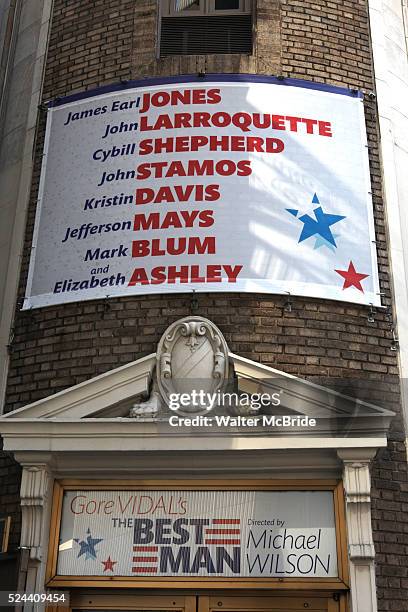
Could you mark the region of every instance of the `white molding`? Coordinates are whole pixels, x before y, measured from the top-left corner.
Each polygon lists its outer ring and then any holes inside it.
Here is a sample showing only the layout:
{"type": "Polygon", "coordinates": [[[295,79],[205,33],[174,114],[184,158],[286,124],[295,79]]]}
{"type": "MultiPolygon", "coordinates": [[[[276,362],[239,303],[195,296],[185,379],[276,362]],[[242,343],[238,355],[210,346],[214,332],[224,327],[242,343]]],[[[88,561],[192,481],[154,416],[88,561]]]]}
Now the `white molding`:
{"type": "Polygon", "coordinates": [[[386,446],[386,433],[393,413],[377,406],[357,401],[325,388],[232,354],[228,356],[236,371],[239,387],[247,387],[250,392],[271,392],[276,386],[284,389],[285,405],[296,412],[316,417],[316,427],[294,429],[274,427],[238,428],[229,427],[205,428],[179,428],[170,426],[164,414],[141,420],[116,415],[114,406],[119,406],[123,414],[129,414],[130,407],[136,396],[148,392],[157,356],[152,354],[0,417],[0,432],[4,439],[4,450],[9,451],[40,451],[58,454],[67,451],[82,453],[104,451],[153,452],[162,451],[194,451],[198,448],[214,451],[243,450],[336,449],[377,448],[386,446]]]}
{"type": "Polygon", "coordinates": [[[346,517],[348,536],[348,551],[350,571],[352,612],[377,612],[377,602],[375,578],[375,553],[372,530],[371,515],[371,498],[370,493],[371,485],[369,465],[374,453],[365,453],[361,448],[354,456],[352,451],[338,451],[339,458],[343,460],[343,481],[346,505],[346,517]]]}
{"type": "Polygon", "coordinates": [[[309,401],[313,406],[315,416],[316,410],[321,407],[326,413],[330,411],[334,414],[351,413],[354,417],[359,412],[369,415],[395,416],[393,412],[368,402],[353,398],[309,381],[245,358],[230,352],[230,358],[233,363],[236,374],[241,380],[241,386],[246,380],[249,384],[251,381],[262,382],[271,388],[284,389],[292,401],[290,408],[296,410],[298,406],[292,402],[303,404],[301,410],[304,414],[305,401],[309,401]]]}
{"type": "MultiPolygon", "coordinates": [[[[53,476],[47,456],[40,461],[30,461],[25,458],[20,462],[23,468],[20,493],[22,521],[20,541],[20,548],[28,550],[28,557],[25,575],[25,584],[23,588],[26,592],[44,592],[45,574],[49,537],[49,524],[51,512],[52,498],[53,476]]],[[[25,605],[24,610],[31,610],[30,606],[25,605]]]]}
{"type": "Polygon", "coordinates": [[[148,391],[155,360],[155,353],[147,356],[98,376],[14,411],[5,415],[0,419],[46,419],[57,418],[81,419],[102,411],[122,401],[148,391]]]}
{"type": "Polygon", "coordinates": [[[189,453],[161,450],[153,453],[140,451],[121,453],[110,453],[107,460],[105,451],[81,453],[63,452],[56,454],[23,450],[14,453],[15,460],[21,464],[47,464],[57,478],[106,478],[111,477],[116,480],[148,477],[161,479],[165,476],[171,478],[178,476],[184,478],[208,477],[212,474],[226,478],[230,476],[246,478],[255,474],[260,478],[305,478],[309,479],[340,478],[342,465],[333,449],[290,449],[286,450],[264,449],[260,452],[256,449],[248,450],[243,454],[239,450],[201,450],[197,448],[189,453]]]}
{"type": "Polygon", "coordinates": [[[371,524],[371,501],[370,492],[371,484],[370,480],[369,463],[358,461],[344,461],[344,470],[343,481],[346,497],[346,505],[348,521],[349,539],[349,555],[351,560],[360,559],[374,559],[375,555],[371,524]]]}
{"type": "MultiPolygon", "coordinates": [[[[103,417],[103,412],[118,403],[148,392],[156,360],[156,352],[135,361],[110,371],[14,411],[0,417],[0,432],[4,422],[14,420],[45,419],[71,420],[92,418],[97,414],[103,417]]],[[[283,404],[287,402],[292,410],[315,417],[326,418],[351,418],[355,421],[359,418],[373,419],[377,417],[384,420],[376,431],[386,431],[390,419],[394,416],[393,412],[370,403],[352,398],[311,382],[233,354],[229,352],[229,357],[239,381],[239,387],[253,393],[271,390],[283,390],[283,404]]]]}
{"type": "Polygon", "coordinates": [[[106,455],[111,451],[132,451],[155,452],[163,450],[173,451],[220,450],[262,450],[273,449],[277,450],[300,449],[338,449],[381,448],[387,445],[386,437],[369,438],[357,437],[353,438],[337,437],[308,437],[304,435],[286,436],[255,435],[225,432],[217,435],[210,433],[199,435],[191,431],[166,434],[157,424],[143,423],[135,423],[134,419],[94,419],[85,421],[69,422],[30,421],[26,422],[9,421],[1,423],[1,431],[4,441],[4,450],[13,452],[26,450],[57,453],[69,451],[79,453],[105,451],[106,455]]]}
{"type": "Polygon", "coordinates": [[[50,475],[46,464],[39,464],[37,465],[23,465],[23,469],[20,492],[22,519],[22,524],[20,544],[22,548],[28,548],[30,552],[30,559],[41,561],[43,557],[44,518],[44,507],[48,496],[50,480],[50,475]]]}

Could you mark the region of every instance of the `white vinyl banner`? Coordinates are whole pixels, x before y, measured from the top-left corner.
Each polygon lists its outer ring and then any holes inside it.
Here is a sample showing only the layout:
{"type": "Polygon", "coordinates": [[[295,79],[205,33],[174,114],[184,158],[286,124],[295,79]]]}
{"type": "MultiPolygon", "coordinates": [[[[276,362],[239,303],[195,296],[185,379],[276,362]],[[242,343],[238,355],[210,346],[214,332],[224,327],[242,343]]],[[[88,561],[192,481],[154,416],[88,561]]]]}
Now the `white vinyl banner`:
{"type": "Polygon", "coordinates": [[[331,491],[95,491],[69,491],[64,494],[57,566],[57,575],[84,576],[159,576],[290,577],[329,578],[338,576],[333,496],[331,491]]]}
{"type": "Polygon", "coordinates": [[[373,216],[363,102],[355,93],[294,81],[281,82],[244,75],[240,80],[222,76],[212,79],[154,84],[147,81],[141,86],[60,102],[49,110],[32,254],[24,308],[123,295],[200,291],[286,293],[380,306],[373,216]]]}

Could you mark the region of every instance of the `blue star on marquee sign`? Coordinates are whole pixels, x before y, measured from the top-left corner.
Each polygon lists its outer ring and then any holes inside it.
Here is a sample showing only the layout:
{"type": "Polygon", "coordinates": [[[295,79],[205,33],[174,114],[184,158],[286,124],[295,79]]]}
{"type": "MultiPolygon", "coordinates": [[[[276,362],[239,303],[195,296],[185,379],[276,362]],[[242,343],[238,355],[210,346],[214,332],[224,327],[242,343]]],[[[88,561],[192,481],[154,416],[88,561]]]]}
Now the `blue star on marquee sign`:
{"type": "Polygon", "coordinates": [[[100,539],[92,538],[90,529],[88,527],[87,534],[88,534],[85,540],[79,541],[81,540],[73,538],[75,542],[80,546],[80,550],[77,557],[78,558],[85,554],[85,560],[92,559],[97,559],[97,551],[95,550],[95,546],[104,540],[100,539]]]}
{"type": "MultiPolygon", "coordinates": [[[[298,242],[299,243],[315,235],[335,247],[337,247],[335,240],[330,228],[333,225],[344,219],[346,216],[325,213],[322,207],[320,205],[313,210],[315,218],[314,218],[308,214],[304,214],[298,218],[299,211],[295,209],[286,209],[291,215],[299,219],[303,223],[303,227],[298,242]]],[[[313,203],[319,204],[318,196],[315,193],[312,202],[313,203]]]]}

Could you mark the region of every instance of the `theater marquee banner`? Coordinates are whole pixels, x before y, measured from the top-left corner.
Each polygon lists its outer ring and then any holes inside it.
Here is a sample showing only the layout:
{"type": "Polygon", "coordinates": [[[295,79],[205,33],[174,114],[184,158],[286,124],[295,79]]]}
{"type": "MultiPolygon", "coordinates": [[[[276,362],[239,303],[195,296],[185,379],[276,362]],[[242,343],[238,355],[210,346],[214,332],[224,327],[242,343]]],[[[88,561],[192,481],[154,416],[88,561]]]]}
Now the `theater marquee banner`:
{"type": "Polygon", "coordinates": [[[49,109],[31,261],[24,308],[123,295],[201,291],[283,293],[380,305],[373,216],[363,101],[357,92],[306,82],[245,75],[218,75],[132,83],[77,95],[54,102],[49,109]]]}
{"type": "Polygon", "coordinates": [[[182,576],[186,577],[263,578],[337,578],[339,574],[333,491],[187,491],[151,490],[147,491],[72,490],[65,491],[62,503],[62,516],[56,560],[56,572],[57,576],[148,577],[182,576]]]}

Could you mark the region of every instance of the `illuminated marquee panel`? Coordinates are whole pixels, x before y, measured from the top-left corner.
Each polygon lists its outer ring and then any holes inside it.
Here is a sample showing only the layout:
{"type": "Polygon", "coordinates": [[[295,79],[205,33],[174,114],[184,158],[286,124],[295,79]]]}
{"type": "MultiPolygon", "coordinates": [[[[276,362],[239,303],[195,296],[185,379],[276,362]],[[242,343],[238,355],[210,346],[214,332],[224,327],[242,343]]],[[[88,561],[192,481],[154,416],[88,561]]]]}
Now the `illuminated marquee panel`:
{"type": "Polygon", "coordinates": [[[197,291],[285,293],[380,305],[375,239],[363,101],[356,92],[300,81],[251,76],[218,75],[204,79],[195,78],[155,80],[81,94],[58,101],[49,108],[32,255],[24,308],[112,296],[197,291]]]}
{"type": "Polygon", "coordinates": [[[342,546],[338,527],[339,489],[333,486],[312,490],[216,490],[151,489],[71,488],[60,491],[59,502],[61,509],[58,540],[51,544],[51,577],[59,579],[61,585],[67,580],[99,579],[120,580],[160,579],[174,577],[181,578],[277,580],[284,578],[341,582],[343,570],[342,563],[342,546]]]}

